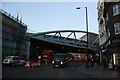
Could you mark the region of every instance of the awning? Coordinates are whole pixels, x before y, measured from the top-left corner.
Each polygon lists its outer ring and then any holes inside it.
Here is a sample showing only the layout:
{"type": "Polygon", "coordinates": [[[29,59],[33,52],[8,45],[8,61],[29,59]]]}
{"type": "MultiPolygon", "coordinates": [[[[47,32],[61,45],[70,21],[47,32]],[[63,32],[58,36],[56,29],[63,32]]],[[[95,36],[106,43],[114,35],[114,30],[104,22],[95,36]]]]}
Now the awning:
{"type": "Polygon", "coordinates": [[[120,53],[120,43],[116,44],[112,44],[108,46],[106,52],[107,54],[120,53]]]}
{"type": "Polygon", "coordinates": [[[104,45],[102,45],[98,47],[97,50],[101,50],[99,51],[104,50],[106,49],[106,46],[104,45]]]}

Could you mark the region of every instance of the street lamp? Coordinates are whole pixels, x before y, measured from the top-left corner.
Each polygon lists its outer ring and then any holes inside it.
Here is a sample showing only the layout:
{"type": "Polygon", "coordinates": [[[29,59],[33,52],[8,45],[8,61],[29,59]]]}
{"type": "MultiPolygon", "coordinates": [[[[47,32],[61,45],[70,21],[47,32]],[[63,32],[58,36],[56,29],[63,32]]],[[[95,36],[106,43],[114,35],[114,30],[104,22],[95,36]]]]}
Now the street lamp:
{"type": "Polygon", "coordinates": [[[87,47],[86,51],[87,61],[87,66],[88,64],[88,18],[87,11],[87,7],[79,7],[75,8],[78,9],[85,8],[86,10],[86,25],[87,37],[87,47]]]}

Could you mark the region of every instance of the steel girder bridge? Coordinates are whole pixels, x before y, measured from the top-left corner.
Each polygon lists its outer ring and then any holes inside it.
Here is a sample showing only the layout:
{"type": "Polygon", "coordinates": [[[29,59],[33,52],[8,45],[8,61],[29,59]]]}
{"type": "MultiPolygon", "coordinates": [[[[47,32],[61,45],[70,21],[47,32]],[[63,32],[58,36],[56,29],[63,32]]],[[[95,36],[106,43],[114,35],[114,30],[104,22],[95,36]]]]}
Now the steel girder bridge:
{"type": "MultiPolygon", "coordinates": [[[[87,47],[86,36],[87,32],[86,31],[72,30],[59,30],[57,31],[52,31],[46,32],[36,33],[29,35],[32,39],[36,39],[40,41],[43,41],[47,43],[56,44],[56,46],[59,45],[63,46],[67,46],[67,48],[69,47],[76,48],[80,50],[81,49],[85,49],[85,51],[87,47]]],[[[88,43],[88,50],[96,50],[96,49],[98,46],[98,35],[94,33],[90,32],[88,32],[88,38],[89,36],[88,43]]],[[[47,44],[46,46],[48,46],[47,44]]]]}

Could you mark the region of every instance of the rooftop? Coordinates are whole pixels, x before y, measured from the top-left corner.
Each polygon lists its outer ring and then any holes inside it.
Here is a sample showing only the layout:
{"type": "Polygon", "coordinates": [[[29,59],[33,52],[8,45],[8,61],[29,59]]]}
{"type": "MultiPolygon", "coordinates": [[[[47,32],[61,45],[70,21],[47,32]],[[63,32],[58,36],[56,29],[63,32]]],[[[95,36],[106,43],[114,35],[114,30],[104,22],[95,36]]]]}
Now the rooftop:
{"type": "Polygon", "coordinates": [[[13,20],[18,23],[25,27],[27,27],[27,25],[26,24],[21,21],[23,20],[18,20],[20,19],[16,18],[10,14],[5,11],[1,9],[0,8],[0,13],[4,14],[5,15],[13,20]]]}

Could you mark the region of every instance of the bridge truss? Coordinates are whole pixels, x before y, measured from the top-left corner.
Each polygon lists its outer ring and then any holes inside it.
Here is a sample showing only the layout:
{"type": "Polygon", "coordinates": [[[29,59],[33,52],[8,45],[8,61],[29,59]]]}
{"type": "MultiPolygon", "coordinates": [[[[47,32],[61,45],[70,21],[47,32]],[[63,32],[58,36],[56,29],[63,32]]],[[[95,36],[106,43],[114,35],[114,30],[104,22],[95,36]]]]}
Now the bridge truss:
{"type": "MultiPolygon", "coordinates": [[[[79,48],[85,48],[86,49],[87,48],[86,35],[87,32],[83,31],[75,30],[57,30],[59,31],[54,31],[44,32],[32,34],[31,33],[30,37],[36,39],[43,41],[45,41],[51,43],[62,45],[67,46],[79,48]]],[[[88,43],[88,47],[89,45],[88,49],[96,50],[96,49],[98,46],[98,35],[94,33],[90,32],[87,34],[89,35],[88,38],[89,36],[88,43]],[[92,38],[93,38],[94,38],[93,40],[92,38]],[[91,42],[91,38],[92,40],[91,42]]]]}

